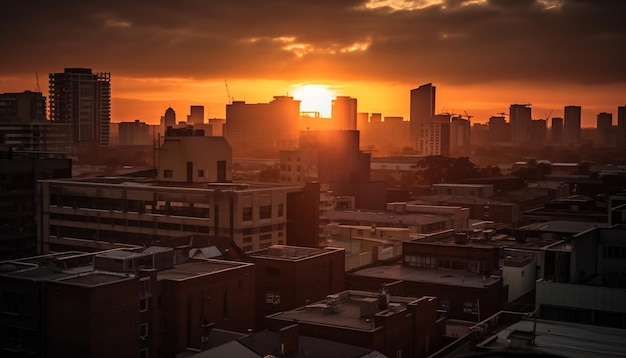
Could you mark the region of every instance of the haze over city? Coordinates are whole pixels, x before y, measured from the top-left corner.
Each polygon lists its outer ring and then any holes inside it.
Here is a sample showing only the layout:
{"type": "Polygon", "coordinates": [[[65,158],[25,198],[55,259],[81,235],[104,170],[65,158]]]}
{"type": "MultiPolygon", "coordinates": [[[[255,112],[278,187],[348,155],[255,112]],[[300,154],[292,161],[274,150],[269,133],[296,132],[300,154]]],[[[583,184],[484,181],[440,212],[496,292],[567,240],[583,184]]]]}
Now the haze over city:
{"type": "Polygon", "coordinates": [[[0,92],[36,90],[38,73],[41,92],[48,94],[46,75],[68,67],[87,67],[113,74],[112,121],[116,122],[136,119],[155,124],[168,106],[182,110],[192,104],[205,105],[208,117],[224,117],[226,103],[233,98],[251,103],[267,102],[275,95],[290,95],[303,100],[301,109],[324,111],[323,104],[313,103],[298,93],[302,86],[325,88],[327,96],[348,95],[359,99],[359,112],[379,112],[408,119],[409,103],[408,90],[421,83],[434,82],[439,88],[436,110],[471,114],[474,122],[486,122],[490,116],[505,111],[511,103],[533,103],[533,118],[543,118],[552,111],[552,116],[561,116],[565,105],[582,105],[582,127],[594,127],[597,112],[612,112],[626,101],[626,69],[623,64],[626,29],[621,17],[626,10],[626,3],[613,1],[479,1],[392,1],[270,1],[189,2],[183,4],[148,1],[95,3],[79,1],[24,1],[10,3],[0,15],[0,26],[4,35],[0,42],[7,55],[0,58],[0,92]]]}

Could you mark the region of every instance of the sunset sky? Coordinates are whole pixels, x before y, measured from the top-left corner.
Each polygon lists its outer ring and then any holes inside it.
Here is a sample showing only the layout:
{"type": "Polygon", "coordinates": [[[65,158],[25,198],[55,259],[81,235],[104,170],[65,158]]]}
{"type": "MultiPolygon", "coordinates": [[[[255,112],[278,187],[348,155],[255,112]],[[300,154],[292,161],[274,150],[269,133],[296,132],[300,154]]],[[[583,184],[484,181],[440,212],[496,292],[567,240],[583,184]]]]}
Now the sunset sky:
{"type": "Polygon", "coordinates": [[[206,117],[224,117],[228,97],[225,80],[232,98],[250,103],[267,103],[276,95],[293,95],[301,86],[315,84],[324,86],[336,94],[357,97],[359,112],[380,112],[385,116],[403,116],[408,119],[410,89],[431,81],[437,88],[436,110],[471,114],[474,122],[486,122],[489,116],[508,111],[510,103],[532,103],[534,119],[543,118],[552,111],[552,116],[562,116],[564,105],[582,105],[584,126],[594,126],[597,112],[612,112],[616,123],[617,107],[626,103],[626,1],[604,0],[292,0],[181,0],[117,0],[97,1],[75,0],[19,0],[4,4],[0,17],[0,92],[35,90],[37,72],[42,93],[48,93],[48,72],[62,72],[65,67],[85,67],[112,74],[112,120],[116,122],[136,119],[155,124],[170,104],[177,111],[177,119],[184,120],[191,104],[204,104],[206,117]]]}

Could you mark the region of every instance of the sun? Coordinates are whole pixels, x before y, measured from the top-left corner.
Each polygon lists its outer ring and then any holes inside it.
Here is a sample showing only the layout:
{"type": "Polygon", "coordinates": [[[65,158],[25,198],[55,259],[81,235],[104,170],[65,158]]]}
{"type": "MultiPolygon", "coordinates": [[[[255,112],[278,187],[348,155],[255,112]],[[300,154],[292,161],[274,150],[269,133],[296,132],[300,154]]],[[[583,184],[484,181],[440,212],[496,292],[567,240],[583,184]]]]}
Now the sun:
{"type": "Polygon", "coordinates": [[[332,101],[335,97],[335,92],[328,85],[316,84],[302,84],[293,86],[296,88],[293,94],[294,99],[302,101],[300,107],[301,112],[319,112],[321,117],[328,118],[331,116],[332,101]]]}

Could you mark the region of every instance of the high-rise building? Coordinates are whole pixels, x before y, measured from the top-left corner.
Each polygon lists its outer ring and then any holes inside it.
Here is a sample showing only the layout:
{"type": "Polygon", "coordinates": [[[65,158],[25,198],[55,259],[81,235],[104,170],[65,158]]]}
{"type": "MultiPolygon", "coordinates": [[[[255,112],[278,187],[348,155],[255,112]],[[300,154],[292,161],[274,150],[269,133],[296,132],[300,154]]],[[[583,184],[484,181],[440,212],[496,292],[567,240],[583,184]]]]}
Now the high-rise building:
{"type": "Polygon", "coordinates": [[[103,146],[109,146],[111,111],[111,76],[109,72],[92,73],[92,69],[82,68],[66,68],[63,73],[53,73],[49,74],[50,108],[50,120],[59,123],[71,123],[72,140],[75,145],[81,142],[96,142],[103,146]]]}
{"type": "Polygon", "coordinates": [[[455,116],[451,118],[450,131],[450,150],[462,150],[468,147],[470,143],[470,130],[471,124],[469,119],[466,119],[459,116],[455,116]]]}
{"type": "Polygon", "coordinates": [[[565,144],[570,145],[576,145],[580,142],[581,128],[581,106],[565,106],[564,111],[564,122],[563,139],[565,144]]]}
{"type": "Polygon", "coordinates": [[[19,93],[4,93],[0,94],[0,123],[17,123],[15,122],[21,123],[44,122],[46,119],[46,98],[39,92],[26,91],[19,93]]]}
{"type": "Polygon", "coordinates": [[[425,145],[424,140],[426,139],[425,130],[422,125],[431,120],[435,113],[435,99],[436,87],[429,83],[420,86],[410,91],[410,115],[409,119],[410,123],[410,136],[412,144],[419,154],[423,154],[425,151],[425,145]]]}
{"type": "Polygon", "coordinates": [[[533,120],[532,119],[529,134],[529,138],[532,139],[532,142],[538,144],[544,144],[547,138],[547,120],[543,119],[533,120]]]}
{"type": "Polygon", "coordinates": [[[518,144],[522,143],[526,143],[529,139],[530,129],[532,119],[531,112],[532,110],[529,104],[512,104],[510,107],[510,118],[511,132],[512,142],[518,144]]]}
{"type": "Polygon", "coordinates": [[[506,143],[510,142],[511,138],[511,131],[510,124],[506,122],[505,118],[502,114],[502,116],[493,116],[489,118],[489,131],[490,141],[497,143],[506,143]]]}
{"type": "Polygon", "coordinates": [[[204,122],[204,106],[200,105],[191,105],[190,108],[190,113],[187,117],[187,124],[195,125],[198,124],[203,124],[204,122]]]}
{"type": "Polygon", "coordinates": [[[153,140],[153,132],[151,126],[137,119],[133,122],[120,122],[118,129],[119,141],[119,145],[125,146],[130,145],[151,145],[153,140]]]}
{"type": "Polygon", "coordinates": [[[558,144],[562,143],[563,139],[563,118],[557,117],[553,117],[551,120],[551,140],[553,144],[558,144]]]}
{"type": "Polygon", "coordinates": [[[433,156],[436,155],[448,156],[450,155],[451,123],[451,114],[439,114],[433,116],[431,120],[425,122],[420,124],[421,130],[423,134],[420,140],[420,149],[417,154],[433,156]]]}
{"type": "Polygon", "coordinates": [[[597,115],[596,134],[595,142],[596,146],[603,147],[610,147],[614,146],[615,137],[612,123],[613,121],[611,113],[603,112],[597,115]]]}
{"type": "Polygon", "coordinates": [[[168,107],[162,117],[160,122],[162,131],[161,132],[162,135],[165,135],[167,133],[167,129],[168,127],[172,127],[172,128],[176,126],[176,114],[173,108],[169,107],[168,107]]]}
{"type": "Polygon", "coordinates": [[[299,133],[300,102],[288,96],[275,96],[270,103],[247,104],[243,101],[236,101],[226,106],[226,122],[223,128],[224,135],[232,147],[235,156],[250,156],[255,157],[271,155],[281,150],[292,149],[296,147],[299,133]]]}
{"type": "Polygon", "coordinates": [[[337,96],[335,100],[332,101],[332,114],[333,128],[339,130],[357,130],[357,99],[347,96],[337,96]]]}

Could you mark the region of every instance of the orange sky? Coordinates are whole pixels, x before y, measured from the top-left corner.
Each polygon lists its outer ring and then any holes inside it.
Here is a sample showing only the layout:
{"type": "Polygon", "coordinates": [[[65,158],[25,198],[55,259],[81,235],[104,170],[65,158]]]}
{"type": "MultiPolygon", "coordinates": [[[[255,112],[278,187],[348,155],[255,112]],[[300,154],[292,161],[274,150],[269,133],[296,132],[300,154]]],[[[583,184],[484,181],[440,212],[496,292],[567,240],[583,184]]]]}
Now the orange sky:
{"type": "Polygon", "coordinates": [[[16,92],[35,89],[37,72],[42,91],[47,94],[48,75],[68,67],[83,67],[112,74],[112,120],[116,122],[138,119],[155,124],[170,104],[175,109],[179,119],[184,120],[191,104],[205,105],[207,117],[224,117],[227,94],[223,80],[227,80],[233,98],[251,103],[267,103],[275,96],[294,92],[295,85],[309,83],[328,85],[339,94],[358,98],[358,111],[408,117],[410,89],[429,82],[437,86],[436,111],[469,112],[475,122],[486,122],[491,115],[507,111],[511,103],[532,103],[534,119],[543,118],[552,111],[552,116],[561,116],[565,105],[580,105],[583,109],[583,127],[594,126],[597,112],[612,112],[616,123],[616,107],[626,105],[626,67],[623,62],[626,39],[626,1],[534,0],[319,0],[312,1],[254,0],[207,1],[189,0],[181,3],[149,0],[95,2],[75,0],[7,2],[0,13],[1,47],[6,56],[0,56],[0,92],[16,92]]]}

